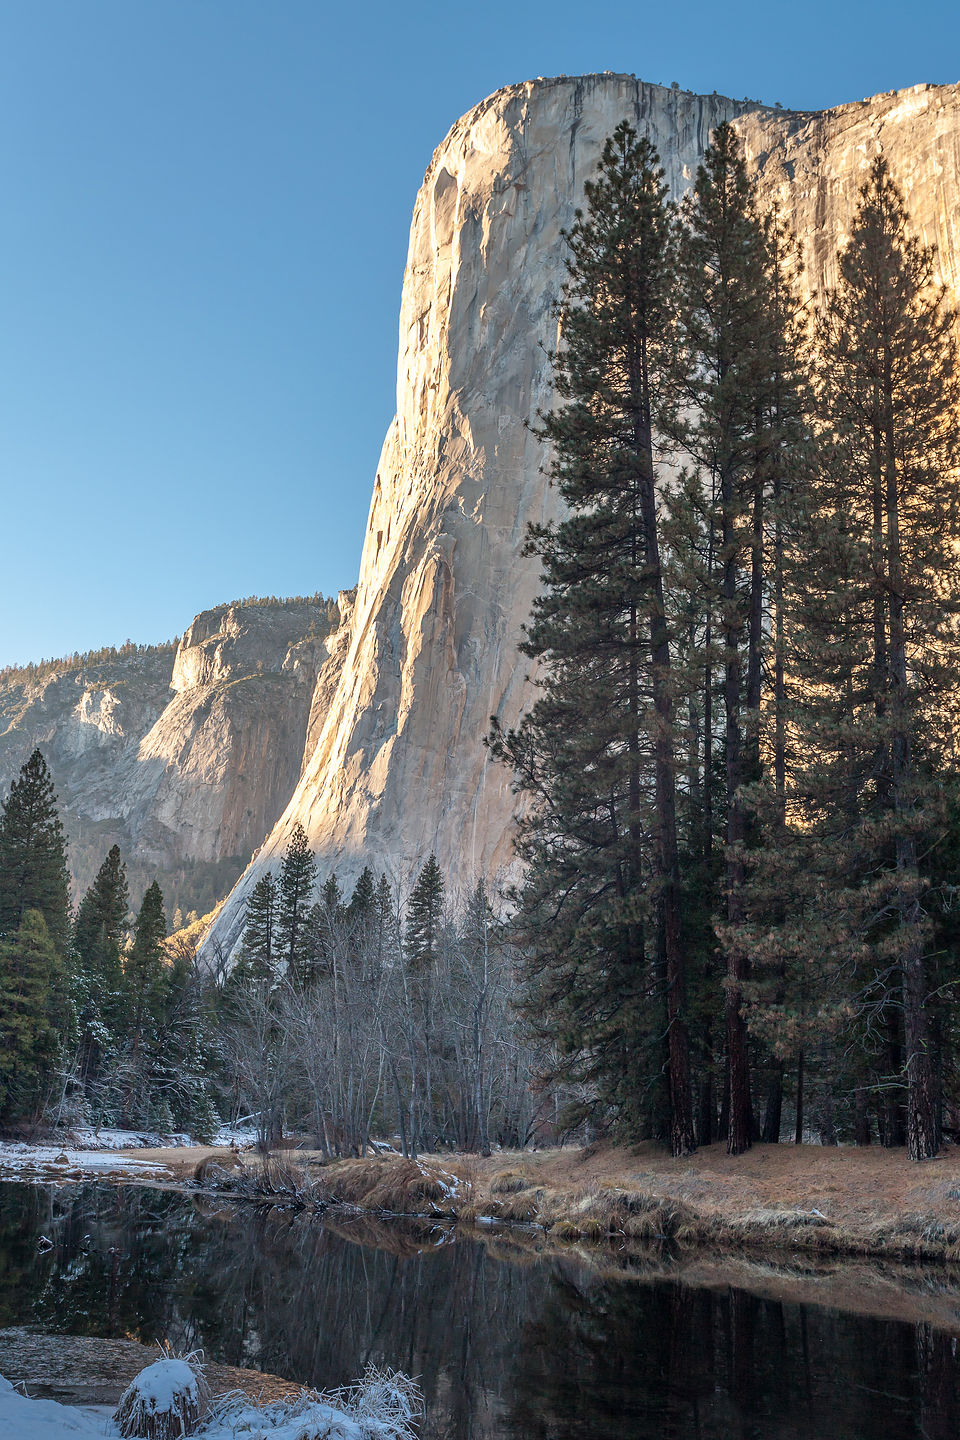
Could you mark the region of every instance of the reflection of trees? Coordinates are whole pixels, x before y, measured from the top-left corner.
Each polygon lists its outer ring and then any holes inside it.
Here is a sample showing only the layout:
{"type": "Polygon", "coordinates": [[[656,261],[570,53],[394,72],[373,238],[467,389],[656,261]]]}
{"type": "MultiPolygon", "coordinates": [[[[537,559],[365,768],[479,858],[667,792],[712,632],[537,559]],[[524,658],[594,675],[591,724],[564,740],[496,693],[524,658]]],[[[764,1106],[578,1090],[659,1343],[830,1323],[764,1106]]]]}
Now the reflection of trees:
{"type": "Polygon", "coordinates": [[[742,1440],[913,1440],[921,1435],[940,1440],[957,1435],[960,1406],[952,1337],[926,1328],[763,1300],[744,1291],[696,1291],[681,1284],[581,1283],[559,1274],[537,1318],[527,1324],[515,1363],[508,1434],[524,1440],[742,1440]]]}
{"type": "Polygon", "coordinates": [[[0,1184],[0,1323],[38,1323],[46,1329],[202,1346],[211,1360],[264,1369],[320,1386],[349,1382],[369,1359],[419,1375],[429,1403],[423,1440],[744,1440],[952,1440],[960,1431],[960,1400],[953,1338],[928,1326],[886,1322],[762,1300],[743,1291],[698,1291],[677,1283],[602,1280],[571,1261],[516,1262],[479,1243],[452,1239],[444,1229],[409,1223],[373,1225],[249,1210],[204,1212],[183,1194],[96,1184],[62,1189],[0,1184]],[[54,1240],[53,1250],[37,1255],[40,1233],[54,1240]]]}

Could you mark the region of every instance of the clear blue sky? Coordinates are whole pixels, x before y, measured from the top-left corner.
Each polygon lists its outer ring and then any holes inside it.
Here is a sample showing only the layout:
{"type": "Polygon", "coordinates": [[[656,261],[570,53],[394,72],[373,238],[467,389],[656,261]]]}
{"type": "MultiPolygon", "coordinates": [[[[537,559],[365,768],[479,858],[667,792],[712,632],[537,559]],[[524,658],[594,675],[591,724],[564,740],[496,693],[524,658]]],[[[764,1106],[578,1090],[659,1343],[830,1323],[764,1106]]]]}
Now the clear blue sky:
{"type": "Polygon", "coordinates": [[[125,640],[154,641],[180,632],[199,608],[249,593],[333,592],[354,582],[379,446],[394,407],[397,314],[411,208],[431,151],[458,116],[499,86],[534,76],[613,69],[658,82],[811,109],[917,83],[960,81],[960,4],[803,0],[727,4],[638,0],[335,3],[312,0],[0,0],[0,666],[125,640]]]}

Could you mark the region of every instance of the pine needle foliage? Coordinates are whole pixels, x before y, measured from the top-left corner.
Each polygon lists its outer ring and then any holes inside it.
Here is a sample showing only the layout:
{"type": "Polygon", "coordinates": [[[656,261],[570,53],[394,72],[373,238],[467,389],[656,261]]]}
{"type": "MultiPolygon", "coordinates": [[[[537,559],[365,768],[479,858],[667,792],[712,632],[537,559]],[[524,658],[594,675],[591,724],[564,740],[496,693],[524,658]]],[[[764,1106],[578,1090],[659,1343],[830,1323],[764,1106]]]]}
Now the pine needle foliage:
{"type": "Polygon", "coordinates": [[[589,1084],[603,1113],[627,1127],[667,1132],[675,1154],[693,1148],[676,812],[675,688],[663,578],[654,424],[670,361],[676,222],[655,149],[624,121],[604,146],[598,177],[585,185],[586,206],[566,236],[568,278],[558,312],[562,344],[553,358],[558,408],[541,417],[540,437],[552,446],[550,476],[567,508],[565,519],[530,529],[527,553],[540,557],[544,581],[522,649],[539,663],[540,698],[518,729],[505,734],[494,725],[490,745],[514,770],[518,788],[533,797],[533,811],[520,827],[519,851],[528,866],[521,904],[532,951],[530,1013],[544,1017],[560,1047],[564,1075],[589,1084]]]}

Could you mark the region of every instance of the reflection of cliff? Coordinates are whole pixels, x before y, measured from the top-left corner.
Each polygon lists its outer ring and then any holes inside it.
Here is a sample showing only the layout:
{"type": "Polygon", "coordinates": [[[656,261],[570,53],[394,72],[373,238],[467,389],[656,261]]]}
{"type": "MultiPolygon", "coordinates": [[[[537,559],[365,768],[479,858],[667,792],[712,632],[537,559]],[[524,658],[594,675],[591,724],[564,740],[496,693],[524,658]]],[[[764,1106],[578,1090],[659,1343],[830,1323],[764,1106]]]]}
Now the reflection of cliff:
{"type": "Polygon", "coordinates": [[[133,884],[159,873],[170,907],[208,908],[225,893],[281,812],[299,776],[318,670],[327,659],[324,638],[337,617],[336,607],[323,602],[250,603],[227,606],[198,615],[176,647],[147,647],[76,665],[56,665],[10,672],[0,679],[0,785],[4,791],[32,749],[39,744],[51,768],[65,814],[75,886],[84,889],[114,840],[130,859],[133,884]]]}
{"type": "Polygon", "coordinates": [[[815,114],[794,114],[643,84],[630,77],[608,74],[534,81],[501,90],[457,122],[435,153],[415,204],[401,306],[396,415],[386,437],[374,486],[356,601],[342,644],[344,659],[289,806],[217,922],[215,938],[227,949],[238,939],[245,895],[265,866],[277,863],[295,823],[302,822],[325,870],[338,869],[347,881],[366,863],[404,880],[434,849],[451,879],[463,888],[510,865],[514,799],[506,771],[488,763],[482,741],[491,714],[512,725],[530,699],[529,666],[517,647],[538,581],[536,564],[520,555],[526,524],[551,515],[555,502],[542,474],[543,451],[524,426],[552,398],[548,349],[557,338],[551,308],[564,277],[561,227],[569,223],[605,138],[625,116],[656,142],[673,193],[688,189],[712,128],[722,117],[736,117],[765,196],[777,199],[798,230],[810,260],[809,285],[819,286],[854,207],[865,165],[882,144],[924,238],[938,241],[944,278],[956,290],[960,253],[960,87],[925,87],[815,114]]]}

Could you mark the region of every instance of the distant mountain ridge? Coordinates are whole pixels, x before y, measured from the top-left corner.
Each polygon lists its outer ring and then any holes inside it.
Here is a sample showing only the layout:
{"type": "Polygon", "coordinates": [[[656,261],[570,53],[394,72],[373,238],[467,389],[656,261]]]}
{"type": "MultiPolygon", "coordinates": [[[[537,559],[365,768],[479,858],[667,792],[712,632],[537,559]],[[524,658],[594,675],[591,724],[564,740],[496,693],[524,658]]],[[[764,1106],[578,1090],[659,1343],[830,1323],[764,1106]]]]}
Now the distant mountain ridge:
{"type": "Polygon", "coordinates": [[[32,749],[39,747],[50,765],[63,810],[75,891],[81,892],[91,880],[110,844],[118,843],[127,858],[134,896],[156,875],[164,890],[169,910],[207,910],[228,891],[281,812],[299,777],[318,672],[329,657],[325,641],[339,626],[338,603],[318,595],[307,597],[250,597],[199,613],[180,639],[152,646],[124,645],[0,671],[0,791],[5,792],[32,749]]]}

